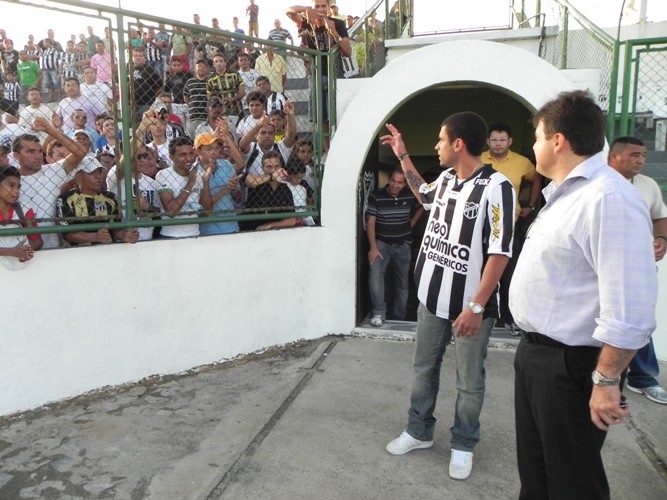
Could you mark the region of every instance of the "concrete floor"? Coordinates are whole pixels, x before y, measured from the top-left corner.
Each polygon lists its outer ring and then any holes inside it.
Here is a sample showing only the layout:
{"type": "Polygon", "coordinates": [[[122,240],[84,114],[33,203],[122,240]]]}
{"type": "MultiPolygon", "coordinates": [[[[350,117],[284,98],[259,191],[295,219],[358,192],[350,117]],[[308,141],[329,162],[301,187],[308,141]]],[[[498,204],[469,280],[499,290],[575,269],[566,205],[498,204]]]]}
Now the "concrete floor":
{"type": "MultiPolygon", "coordinates": [[[[495,332],[487,364],[487,392],[482,418],[482,438],[475,452],[473,473],[467,481],[451,481],[446,472],[449,456],[449,428],[453,418],[453,352],[446,353],[437,416],[435,447],[399,457],[390,456],[383,447],[405,428],[414,342],[406,340],[354,337],[333,337],[307,342],[176,377],[166,377],[75,399],[0,422],[0,499],[307,499],[516,499],[519,490],[514,441],[512,339],[502,339],[502,332],[495,332]]],[[[627,394],[634,415],[623,425],[613,427],[605,445],[604,457],[614,499],[667,499],[667,429],[666,406],[656,404],[635,393],[627,394]]],[[[660,381],[667,383],[664,369],[660,381]]]]}

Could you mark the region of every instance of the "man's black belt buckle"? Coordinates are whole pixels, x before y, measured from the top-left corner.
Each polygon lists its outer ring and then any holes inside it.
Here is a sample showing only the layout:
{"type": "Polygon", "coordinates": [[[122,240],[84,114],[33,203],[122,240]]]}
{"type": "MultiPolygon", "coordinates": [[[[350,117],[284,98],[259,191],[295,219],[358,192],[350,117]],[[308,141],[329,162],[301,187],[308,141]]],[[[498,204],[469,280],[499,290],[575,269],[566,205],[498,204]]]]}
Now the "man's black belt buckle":
{"type": "Polygon", "coordinates": [[[564,348],[568,346],[545,335],[541,334],[537,332],[531,332],[523,332],[522,335],[525,340],[531,343],[539,344],[553,347],[564,348]]]}

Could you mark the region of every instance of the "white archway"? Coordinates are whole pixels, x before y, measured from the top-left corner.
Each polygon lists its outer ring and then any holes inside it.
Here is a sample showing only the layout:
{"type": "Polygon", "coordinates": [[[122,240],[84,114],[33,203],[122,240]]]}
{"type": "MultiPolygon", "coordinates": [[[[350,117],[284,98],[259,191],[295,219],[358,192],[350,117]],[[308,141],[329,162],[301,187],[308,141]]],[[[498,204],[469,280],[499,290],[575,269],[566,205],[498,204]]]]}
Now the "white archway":
{"type": "Polygon", "coordinates": [[[477,82],[479,86],[505,90],[529,107],[536,109],[560,92],[576,88],[572,81],[556,68],[528,51],[499,43],[483,41],[452,41],[420,48],[395,60],[367,82],[350,103],[340,122],[328,155],[323,183],[322,223],[326,230],[326,239],[324,261],[330,300],[327,308],[329,331],[343,333],[349,332],[355,327],[356,273],[356,245],[357,185],[360,171],[371,144],[389,116],[404,102],[425,89],[450,82],[477,82]]]}

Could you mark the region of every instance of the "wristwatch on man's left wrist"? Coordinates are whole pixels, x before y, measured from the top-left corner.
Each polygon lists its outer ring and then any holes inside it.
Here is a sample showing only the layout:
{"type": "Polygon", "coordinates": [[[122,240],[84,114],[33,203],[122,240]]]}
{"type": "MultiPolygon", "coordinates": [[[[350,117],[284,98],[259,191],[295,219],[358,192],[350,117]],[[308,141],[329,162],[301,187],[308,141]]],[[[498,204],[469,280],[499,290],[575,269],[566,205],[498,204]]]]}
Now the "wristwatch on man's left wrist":
{"type": "Polygon", "coordinates": [[[620,376],[614,377],[613,378],[605,377],[603,374],[596,370],[594,370],[591,375],[593,383],[598,386],[612,386],[620,384],[620,376]]]}
{"type": "Polygon", "coordinates": [[[477,303],[470,301],[467,306],[468,307],[472,310],[473,314],[481,314],[484,312],[485,308],[481,305],[477,303]]]}

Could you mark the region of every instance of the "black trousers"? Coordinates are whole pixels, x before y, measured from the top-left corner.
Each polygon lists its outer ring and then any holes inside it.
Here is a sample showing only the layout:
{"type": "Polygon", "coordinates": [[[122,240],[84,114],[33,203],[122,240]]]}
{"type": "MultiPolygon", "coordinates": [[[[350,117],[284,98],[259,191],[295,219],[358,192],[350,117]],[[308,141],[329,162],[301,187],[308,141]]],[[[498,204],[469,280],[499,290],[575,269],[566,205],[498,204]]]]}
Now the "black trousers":
{"type": "Polygon", "coordinates": [[[592,424],[589,407],[589,401],[592,389],[591,372],[595,369],[599,352],[599,348],[558,346],[543,344],[550,339],[532,335],[532,341],[524,337],[519,344],[515,359],[515,411],[518,467],[521,483],[520,500],[605,500],[611,496],[601,456],[601,450],[607,434],[592,424]]]}

